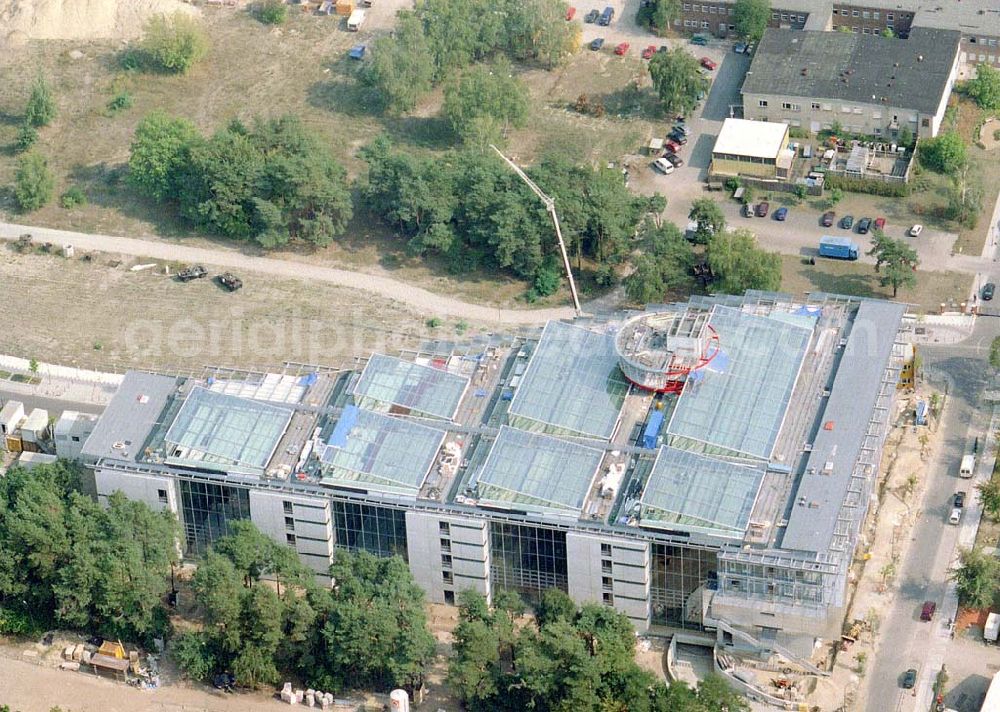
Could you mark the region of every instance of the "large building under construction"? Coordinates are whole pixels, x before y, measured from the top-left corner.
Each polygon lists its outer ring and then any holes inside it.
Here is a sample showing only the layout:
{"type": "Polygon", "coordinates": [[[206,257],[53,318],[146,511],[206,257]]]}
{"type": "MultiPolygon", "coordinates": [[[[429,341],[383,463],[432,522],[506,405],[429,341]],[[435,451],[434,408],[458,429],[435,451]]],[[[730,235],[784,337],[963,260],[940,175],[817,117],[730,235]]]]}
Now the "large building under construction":
{"type": "Polygon", "coordinates": [[[749,293],[742,297],[704,297],[611,318],[548,323],[540,332],[443,345],[395,355],[375,354],[344,369],[314,368],[263,374],[213,368],[193,377],[130,371],[82,450],[102,499],[116,491],[176,514],[183,526],[186,552],[195,557],[227,532],[233,520],[246,519],[294,550],[319,574],[325,574],[338,548],[402,556],[432,601],[453,604],[459,591],[513,589],[530,602],[550,587],[624,611],[640,631],[681,628],[712,632],[722,646],[808,658],[818,641],[839,637],[849,570],[875,486],[904,349],[903,305],[819,294],[802,301],[775,294],[749,293]]]}

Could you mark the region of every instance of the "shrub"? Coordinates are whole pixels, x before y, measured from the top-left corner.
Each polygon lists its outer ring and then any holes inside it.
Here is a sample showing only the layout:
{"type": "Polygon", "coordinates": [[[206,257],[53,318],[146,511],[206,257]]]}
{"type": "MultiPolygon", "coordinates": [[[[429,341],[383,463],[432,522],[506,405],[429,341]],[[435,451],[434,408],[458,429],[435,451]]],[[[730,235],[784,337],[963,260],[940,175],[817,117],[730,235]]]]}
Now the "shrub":
{"type": "Polygon", "coordinates": [[[536,273],[534,281],[533,288],[537,295],[542,297],[554,294],[559,288],[561,276],[558,266],[550,262],[540,267],[536,273]]]}
{"type": "Polygon", "coordinates": [[[264,0],[257,12],[257,18],[261,23],[274,25],[283,24],[287,18],[287,7],[282,0],[264,0]]]}
{"type": "Polygon", "coordinates": [[[172,15],[157,15],[152,17],[145,26],[145,33],[137,52],[128,53],[124,60],[127,67],[179,74],[184,74],[207,53],[209,41],[200,24],[186,13],[177,12],[172,15]]]}
{"type": "Polygon", "coordinates": [[[440,327],[443,323],[442,319],[436,317],[432,317],[426,321],[426,326],[432,329],[440,327]]]}
{"type": "Polygon", "coordinates": [[[825,179],[825,188],[830,189],[836,189],[859,193],[869,194],[886,197],[904,197],[910,194],[910,188],[908,184],[901,182],[891,182],[843,177],[827,173],[825,179]]]}
{"type": "Polygon", "coordinates": [[[15,147],[20,153],[28,150],[37,142],[38,136],[38,132],[36,128],[29,123],[25,122],[18,130],[15,140],[15,147]]]}
{"type": "Polygon", "coordinates": [[[86,205],[87,201],[86,196],[80,188],[76,186],[72,186],[63,193],[60,198],[60,204],[63,208],[70,209],[79,206],[86,205]]]}
{"type": "Polygon", "coordinates": [[[132,96],[127,90],[122,90],[114,95],[107,105],[108,112],[112,114],[116,114],[129,109],[133,106],[134,101],[132,96]]]}
{"type": "Polygon", "coordinates": [[[43,127],[49,125],[56,115],[57,109],[51,89],[45,78],[39,74],[32,85],[32,91],[25,112],[25,122],[34,127],[43,127]]]}
{"type": "Polygon", "coordinates": [[[54,188],[54,181],[48,167],[45,157],[36,152],[30,152],[19,158],[15,180],[15,196],[18,206],[25,212],[36,210],[42,207],[51,200],[54,188]]]}

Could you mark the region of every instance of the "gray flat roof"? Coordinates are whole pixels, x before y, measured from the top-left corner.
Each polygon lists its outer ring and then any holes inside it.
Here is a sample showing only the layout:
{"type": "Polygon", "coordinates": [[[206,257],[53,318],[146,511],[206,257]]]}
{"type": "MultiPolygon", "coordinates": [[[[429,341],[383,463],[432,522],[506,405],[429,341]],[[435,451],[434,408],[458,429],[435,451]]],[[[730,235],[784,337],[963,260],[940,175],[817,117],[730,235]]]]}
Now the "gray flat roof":
{"type": "Polygon", "coordinates": [[[104,457],[135,461],[142,452],[146,442],[178,385],[178,378],[129,370],[125,375],[118,389],[82,448],[81,455],[84,459],[98,459],[104,457]]]}
{"type": "MultiPolygon", "coordinates": [[[[855,33],[768,29],[761,39],[742,89],[744,95],[772,95],[851,102],[914,110],[926,114],[935,114],[941,104],[958,51],[961,32],[928,28],[913,28],[907,41],[855,33]]],[[[840,116],[839,107],[834,107],[833,119],[840,116]]]]}
{"type": "Polygon", "coordinates": [[[738,540],[744,537],[764,475],[763,463],[752,466],[733,463],[669,447],[661,447],[641,499],[642,511],[641,526],[701,533],[738,540]]]}
{"type": "Polygon", "coordinates": [[[814,318],[779,314],[765,316],[746,313],[739,309],[721,305],[715,306],[709,323],[719,338],[717,351],[705,368],[691,372],[667,428],[671,445],[727,456],[769,460],[783,422],[806,349],[811,337],[814,318]]]}
{"type": "Polygon", "coordinates": [[[554,434],[609,439],[614,432],[628,387],[619,367],[612,335],[557,321],[550,321],[546,325],[512,401],[509,411],[512,425],[554,434]]]}
{"type": "Polygon", "coordinates": [[[478,500],[483,503],[510,508],[574,516],[579,516],[589,489],[604,456],[604,451],[545,435],[528,432],[503,425],[482,467],[471,483],[476,486],[478,500]]]}
{"type": "Polygon", "coordinates": [[[867,433],[881,382],[894,348],[900,321],[906,306],[890,302],[866,301],[861,303],[853,321],[847,345],[841,358],[821,420],[823,425],[817,431],[802,479],[794,496],[794,504],[780,548],[814,552],[826,551],[829,547],[860,451],[867,433]]]}

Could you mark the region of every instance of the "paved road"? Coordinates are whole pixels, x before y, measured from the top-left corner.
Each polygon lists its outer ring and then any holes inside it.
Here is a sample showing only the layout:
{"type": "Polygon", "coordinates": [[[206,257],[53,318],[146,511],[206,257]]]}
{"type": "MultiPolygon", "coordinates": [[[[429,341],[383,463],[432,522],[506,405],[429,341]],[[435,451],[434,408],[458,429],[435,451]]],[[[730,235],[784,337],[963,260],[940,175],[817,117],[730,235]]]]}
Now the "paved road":
{"type": "MultiPolygon", "coordinates": [[[[881,636],[872,668],[866,677],[865,710],[923,710],[918,703],[928,700],[929,689],[941,664],[957,652],[960,641],[950,641],[946,627],[948,613],[929,623],[919,621],[919,614],[922,601],[933,600],[941,607],[948,587],[948,572],[954,557],[959,528],[947,524],[948,500],[956,490],[964,490],[974,497],[969,481],[957,477],[957,466],[969,437],[982,436],[989,417],[979,409],[986,371],[985,360],[991,338],[1000,335],[1000,318],[980,317],[970,337],[955,345],[923,345],[924,369],[945,376],[949,382],[949,396],[944,415],[944,441],[936,459],[928,467],[929,482],[920,505],[921,512],[912,530],[907,553],[897,577],[898,592],[880,627],[881,636]],[[899,686],[900,674],[910,666],[919,670],[918,687],[913,693],[902,691],[899,686]]],[[[951,685],[959,684],[961,680],[952,680],[951,685]]]]}
{"type": "Polygon", "coordinates": [[[31,233],[36,241],[46,241],[58,245],[71,244],[77,249],[119,254],[135,257],[189,263],[198,263],[231,269],[243,273],[249,272],[286,278],[327,282],[376,294],[399,302],[427,316],[456,316],[483,323],[518,324],[540,324],[552,319],[571,318],[575,312],[569,307],[532,310],[503,309],[464,302],[454,298],[434,293],[384,275],[362,273],[288,260],[248,255],[231,248],[204,248],[187,246],[155,239],[139,239],[96,234],[90,234],[0,222],[0,239],[15,240],[21,233],[31,233]]]}

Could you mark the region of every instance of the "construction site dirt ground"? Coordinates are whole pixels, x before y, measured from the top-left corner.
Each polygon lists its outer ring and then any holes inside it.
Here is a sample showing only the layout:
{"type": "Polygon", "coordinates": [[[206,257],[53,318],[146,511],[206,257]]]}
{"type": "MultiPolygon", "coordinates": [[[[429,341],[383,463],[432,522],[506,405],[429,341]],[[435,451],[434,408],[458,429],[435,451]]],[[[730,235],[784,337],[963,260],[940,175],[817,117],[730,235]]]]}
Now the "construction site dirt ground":
{"type": "Polygon", "coordinates": [[[328,284],[245,275],[245,286],[237,292],[227,293],[210,277],[183,284],[157,270],[131,272],[127,261],[113,268],[114,255],[96,254],[91,261],[40,254],[19,254],[0,244],[0,297],[11,307],[0,314],[0,351],[38,360],[100,370],[123,370],[130,367],[191,370],[208,365],[273,368],[287,361],[336,366],[374,351],[391,353],[429,339],[454,339],[475,334],[479,325],[448,319],[431,329],[433,314],[417,314],[390,300],[328,284]]]}

